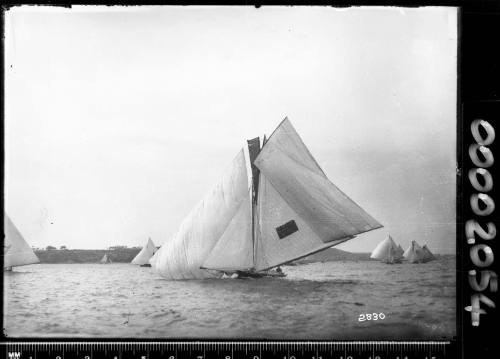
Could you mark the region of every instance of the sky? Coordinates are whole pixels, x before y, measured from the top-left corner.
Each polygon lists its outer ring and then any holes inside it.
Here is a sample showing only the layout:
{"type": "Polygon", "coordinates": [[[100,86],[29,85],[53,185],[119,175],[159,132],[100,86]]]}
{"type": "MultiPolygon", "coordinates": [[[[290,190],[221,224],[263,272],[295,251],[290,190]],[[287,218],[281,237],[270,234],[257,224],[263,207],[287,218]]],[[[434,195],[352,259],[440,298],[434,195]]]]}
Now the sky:
{"type": "Polygon", "coordinates": [[[453,8],[356,7],[337,9],[329,7],[77,7],[71,9],[26,6],[9,9],[5,18],[5,209],[28,242],[34,247],[105,248],[114,245],[143,246],[149,236],[159,246],[171,237],[194,205],[211,189],[247,139],[271,133],[286,115],[330,180],[385,227],[359,236],[337,247],[354,252],[370,252],[388,233],[405,248],[415,239],[437,253],[455,252],[457,33],[457,10],[453,8]]]}

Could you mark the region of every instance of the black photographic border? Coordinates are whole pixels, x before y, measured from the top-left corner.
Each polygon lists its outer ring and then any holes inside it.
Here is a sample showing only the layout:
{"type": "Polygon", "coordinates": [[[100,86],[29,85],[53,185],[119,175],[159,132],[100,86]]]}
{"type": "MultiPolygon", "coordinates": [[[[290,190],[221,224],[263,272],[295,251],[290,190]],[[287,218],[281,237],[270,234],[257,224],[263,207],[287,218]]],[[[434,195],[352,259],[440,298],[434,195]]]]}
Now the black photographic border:
{"type": "MultiPolygon", "coordinates": [[[[468,149],[475,141],[472,135],[470,125],[476,118],[488,121],[496,131],[497,139],[489,147],[494,155],[498,154],[498,142],[500,138],[500,56],[497,51],[500,40],[500,2],[493,0],[464,0],[460,1],[341,1],[329,2],[325,1],[285,3],[277,1],[255,3],[215,1],[212,5],[256,5],[256,7],[270,5],[318,5],[339,7],[368,5],[417,7],[422,6],[458,6],[457,111],[457,258],[457,305],[456,310],[457,336],[450,345],[449,357],[464,358],[499,358],[499,354],[497,345],[499,325],[498,309],[482,305],[487,314],[481,314],[479,326],[472,326],[471,313],[464,308],[470,306],[471,296],[476,293],[471,287],[469,281],[469,271],[474,269],[478,272],[485,268],[478,268],[471,259],[470,252],[471,244],[467,243],[465,232],[465,223],[471,219],[477,219],[479,223],[493,222],[498,225],[498,207],[492,214],[485,217],[478,217],[470,207],[470,196],[477,192],[472,187],[468,178],[468,171],[475,167],[470,158],[468,149]]],[[[5,337],[2,330],[1,342],[68,342],[68,338],[17,338],[5,337]]],[[[488,244],[497,258],[487,269],[499,273],[498,263],[500,259],[498,239],[476,242],[488,244]]],[[[489,169],[493,176],[494,187],[489,194],[495,201],[498,197],[495,182],[499,182],[494,173],[499,164],[495,164],[489,169]]],[[[480,293],[486,295],[496,306],[500,305],[498,293],[486,290],[480,293]]],[[[2,6],[2,33],[4,34],[4,12],[13,7],[23,3],[13,3],[2,6]]],[[[131,339],[111,338],[99,338],[100,342],[110,341],[128,343],[131,339]]],[[[2,96],[1,107],[2,115],[1,130],[4,135],[4,97],[2,96]]],[[[70,3],[49,2],[44,5],[71,7],[70,3]]],[[[166,5],[161,2],[149,1],[134,5],[166,5]]],[[[107,2],[101,4],[112,5],[129,5],[121,2],[107,2]]],[[[77,342],[96,342],[91,338],[87,339],[77,338],[77,342]]],[[[3,311],[3,294],[0,298],[0,311],[3,311]]],[[[172,4],[190,5],[188,1],[178,2],[172,4]]],[[[86,2],[73,2],[74,5],[91,4],[86,2]]],[[[5,149],[2,145],[2,160],[5,160],[5,149]]],[[[4,165],[0,173],[4,184],[4,165]]],[[[5,65],[3,55],[0,60],[3,69],[5,65]]],[[[0,283],[3,292],[3,276],[0,276],[0,283]]],[[[147,338],[133,342],[149,342],[147,338]]],[[[5,88],[4,78],[2,75],[2,87],[5,88]]],[[[200,6],[204,2],[192,2],[200,6]]],[[[0,319],[3,329],[3,314],[0,319]]],[[[4,55],[4,41],[1,48],[4,55]]],[[[164,340],[171,343],[176,340],[164,340]]],[[[4,258],[0,256],[0,263],[4,258]]],[[[153,339],[157,342],[163,340],[153,339]]]]}

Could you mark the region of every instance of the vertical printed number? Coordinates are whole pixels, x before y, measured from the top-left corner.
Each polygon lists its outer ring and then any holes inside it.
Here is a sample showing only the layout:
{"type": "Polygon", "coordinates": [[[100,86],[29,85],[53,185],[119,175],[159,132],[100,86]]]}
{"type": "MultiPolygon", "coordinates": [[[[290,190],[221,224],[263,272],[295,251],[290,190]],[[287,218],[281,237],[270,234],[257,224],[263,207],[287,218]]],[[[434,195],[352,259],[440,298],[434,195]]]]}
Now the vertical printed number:
{"type": "MultiPolygon", "coordinates": [[[[486,223],[486,231],[476,219],[471,219],[466,222],[465,229],[467,243],[470,245],[469,256],[472,263],[476,268],[480,268],[478,280],[476,269],[471,269],[468,273],[468,280],[470,288],[476,292],[471,295],[471,305],[464,308],[471,313],[471,326],[479,326],[480,315],[487,313],[480,305],[495,309],[495,303],[483,293],[486,289],[493,293],[498,291],[498,278],[495,272],[486,268],[492,265],[494,261],[494,255],[491,247],[483,243],[476,244],[476,240],[480,239],[490,241],[496,237],[496,225],[492,222],[486,223]]],[[[493,175],[486,169],[494,165],[494,156],[491,150],[487,147],[493,143],[495,138],[495,130],[489,122],[481,119],[475,119],[471,124],[470,130],[475,141],[469,147],[469,158],[476,167],[469,170],[468,177],[470,185],[478,193],[473,193],[470,197],[470,207],[475,216],[484,217],[491,215],[495,210],[495,202],[486,192],[493,190],[493,175]]]]}
{"type": "Polygon", "coordinates": [[[466,237],[469,244],[474,244],[476,239],[475,235],[477,234],[477,236],[484,240],[493,240],[496,236],[496,227],[493,222],[489,222],[486,224],[487,230],[483,229],[480,224],[475,220],[473,219],[466,222],[466,237]]]}

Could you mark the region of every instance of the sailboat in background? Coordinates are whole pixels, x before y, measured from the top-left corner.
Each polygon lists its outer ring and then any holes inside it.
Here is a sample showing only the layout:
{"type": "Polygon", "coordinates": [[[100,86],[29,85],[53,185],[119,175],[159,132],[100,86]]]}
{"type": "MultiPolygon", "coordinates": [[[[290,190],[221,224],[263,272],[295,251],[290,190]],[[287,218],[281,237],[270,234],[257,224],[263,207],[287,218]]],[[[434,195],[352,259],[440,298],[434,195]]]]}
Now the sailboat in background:
{"type": "Polygon", "coordinates": [[[106,254],[105,253],[103,257],[100,261],[101,264],[111,264],[112,262],[108,255],[106,254]]]}
{"type": "Polygon", "coordinates": [[[410,245],[403,255],[406,260],[411,263],[423,263],[424,259],[424,252],[422,248],[416,241],[412,241],[410,245]]]}
{"type": "Polygon", "coordinates": [[[426,244],[422,247],[423,255],[423,263],[428,262],[436,259],[436,258],[433,254],[429,249],[426,244]]]}
{"type": "Polygon", "coordinates": [[[4,229],[5,233],[4,248],[4,270],[8,271],[12,270],[12,267],[39,263],[39,259],[29,245],[24,239],[20,232],[5,212],[4,213],[4,229]]]}
{"type": "Polygon", "coordinates": [[[397,251],[398,255],[402,256],[400,257],[403,258],[404,258],[404,251],[400,244],[398,244],[397,247],[397,251]]]}
{"type": "Polygon", "coordinates": [[[359,234],[382,227],[379,223],[348,197],[329,180],[310,153],[289,121],[286,117],[261,148],[259,137],[248,141],[248,153],[250,173],[247,173],[247,162],[244,149],[240,150],[218,184],[185,218],[176,234],[162,246],[150,261],[155,270],[166,279],[184,279],[219,278],[224,274],[236,274],[246,276],[265,276],[268,270],[350,240],[359,234]]]}
{"type": "Polygon", "coordinates": [[[156,251],[156,248],[152,240],[149,238],[146,244],[141,250],[134,258],[131,262],[132,264],[139,265],[142,267],[151,267],[151,264],[149,262],[150,258],[153,256],[156,251]]]}
{"type": "Polygon", "coordinates": [[[390,235],[388,235],[387,238],[380,242],[371,254],[370,258],[379,260],[384,263],[391,264],[397,263],[401,263],[403,256],[403,252],[401,247],[396,244],[390,235]]]}

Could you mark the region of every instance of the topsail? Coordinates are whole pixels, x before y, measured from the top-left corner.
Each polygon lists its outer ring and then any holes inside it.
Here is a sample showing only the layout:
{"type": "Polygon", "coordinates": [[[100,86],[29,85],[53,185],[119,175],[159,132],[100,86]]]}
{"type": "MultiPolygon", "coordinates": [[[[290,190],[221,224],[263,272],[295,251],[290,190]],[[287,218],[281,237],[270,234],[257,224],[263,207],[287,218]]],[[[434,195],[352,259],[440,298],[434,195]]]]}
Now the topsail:
{"type": "Polygon", "coordinates": [[[15,266],[19,266],[37,263],[40,263],[38,258],[29,245],[24,239],[19,231],[9,217],[4,212],[4,228],[5,232],[4,251],[4,268],[9,268],[15,266]]]}
{"type": "Polygon", "coordinates": [[[379,223],[329,181],[298,135],[289,120],[285,118],[261,148],[257,138],[248,142],[251,173],[248,174],[243,150],[239,152],[221,181],[205,199],[199,203],[182,223],[178,232],[162,246],[150,262],[159,274],[170,279],[206,278],[220,275],[220,271],[230,272],[239,271],[257,272],[266,270],[325,249],[353,238],[358,234],[382,227],[379,223]],[[249,184],[248,177],[252,179],[249,184]]]}

